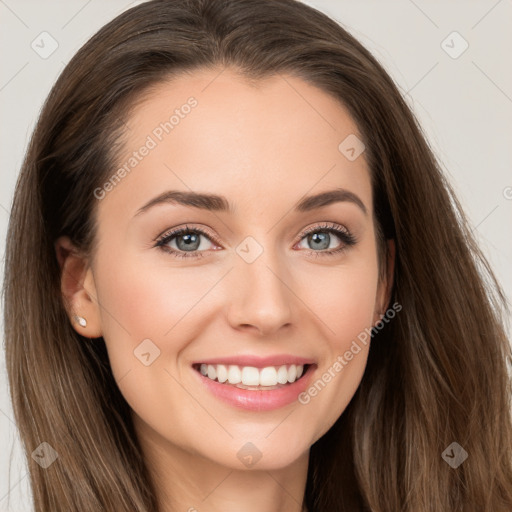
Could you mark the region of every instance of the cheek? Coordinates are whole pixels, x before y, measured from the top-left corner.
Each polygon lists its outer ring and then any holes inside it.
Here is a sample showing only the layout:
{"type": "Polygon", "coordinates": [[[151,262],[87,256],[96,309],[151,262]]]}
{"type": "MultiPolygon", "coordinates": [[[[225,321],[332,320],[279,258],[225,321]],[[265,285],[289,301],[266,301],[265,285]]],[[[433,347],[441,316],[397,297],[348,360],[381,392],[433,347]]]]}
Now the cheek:
{"type": "Polygon", "coordinates": [[[304,291],[305,300],[324,326],[324,334],[333,349],[342,350],[366,328],[371,327],[374,314],[378,277],[377,268],[370,261],[365,265],[362,261],[360,265],[325,269],[315,272],[315,279],[304,281],[301,287],[304,291]],[[310,290],[308,296],[306,290],[310,290]]]}
{"type": "Polygon", "coordinates": [[[149,368],[163,369],[169,366],[186,344],[187,336],[185,332],[187,321],[194,307],[214,284],[211,275],[202,277],[198,274],[204,271],[198,268],[182,271],[176,265],[172,270],[167,266],[149,265],[136,256],[115,254],[113,250],[107,259],[104,255],[99,255],[95,278],[103,335],[106,344],[113,373],[118,380],[129,372],[136,373],[141,387],[150,377],[149,368]],[[147,368],[144,363],[153,361],[147,368]]]}
{"type": "Polygon", "coordinates": [[[148,265],[148,262],[136,257],[124,259],[117,259],[115,265],[105,264],[99,267],[97,273],[98,289],[98,298],[101,305],[102,325],[104,329],[104,337],[113,340],[129,339],[136,342],[148,337],[163,339],[192,309],[215,283],[214,276],[203,267],[181,269],[176,265],[172,268],[162,263],[148,265]]]}
{"type": "MultiPolygon", "coordinates": [[[[205,412],[198,407],[190,406],[190,395],[173,378],[181,378],[176,370],[176,362],[190,338],[190,322],[194,320],[195,306],[214,284],[211,270],[208,275],[198,267],[184,271],[175,265],[171,270],[168,266],[143,264],[139,258],[125,255],[116,258],[112,252],[109,258],[98,259],[96,275],[97,289],[103,333],[113,374],[122,394],[133,410],[157,430],[165,423],[169,432],[173,429],[172,405],[180,407],[185,415],[190,415],[189,421],[205,412]]],[[[173,436],[181,435],[177,426],[173,436]]]]}
{"type": "Polygon", "coordinates": [[[356,392],[365,371],[370,342],[370,334],[373,320],[378,280],[378,270],[375,262],[371,258],[359,260],[358,264],[325,270],[325,274],[317,272],[314,287],[309,287],[312,292],[309,298],[312,310],[319,319],[317,325],[322,327],[323,348],[321,361],[315,377],[308,389],[299,397],[299,401],[312,417],[323,418],[315,427],[314,441],[320,438],[335,422],[344,411],[356,392]]]}

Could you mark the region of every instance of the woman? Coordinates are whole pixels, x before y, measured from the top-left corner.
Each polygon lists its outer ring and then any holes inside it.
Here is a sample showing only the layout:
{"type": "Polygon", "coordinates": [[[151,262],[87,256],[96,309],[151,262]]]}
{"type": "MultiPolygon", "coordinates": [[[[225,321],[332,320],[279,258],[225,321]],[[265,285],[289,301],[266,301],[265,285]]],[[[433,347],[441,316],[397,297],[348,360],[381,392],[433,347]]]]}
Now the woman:
{"type": "Polygon", "coordinates": [[[124,13],[100,30],[72,59],[50,93],[33,136],[17,185],[7,241],[5,292],[6,357],[14,409],[27,454],[36,511],[102,510],[171,512],[176,510],[355,511],[510,510],[512,506],[511,388],[506,366],[512,356],[503,326],[504,297],[415,120],[390,78],[367,50],[336,23],[310,7],[292,0],[172,0],[147,2],[124,13]]]}

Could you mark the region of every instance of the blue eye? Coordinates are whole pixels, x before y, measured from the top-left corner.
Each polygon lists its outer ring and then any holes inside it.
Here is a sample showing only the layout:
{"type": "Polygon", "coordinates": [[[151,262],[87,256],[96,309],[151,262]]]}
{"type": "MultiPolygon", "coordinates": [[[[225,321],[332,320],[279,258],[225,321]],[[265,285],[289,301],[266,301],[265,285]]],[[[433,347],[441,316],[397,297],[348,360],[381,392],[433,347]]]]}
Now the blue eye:
{"type": "Polygon", "coordinates": [[[346,228],[330,223],[326,223],[322,225],[309,228],[304,234],[303,232],[301,240],[306,238],[306,242],[311,244],[316,245],[316,249],[321,249],[320,251],[316,250],[311,251],[316,257],[323,256],[330,256],[338,254],[350,247],[356,244],[357,240],[346,228]],[[342,242],[341,246],[334,249],[328,249],[329,245],[332,240],[332,234],[342,242]]]}
{"type": "Polygon", "coordinates": [[[179,258],[196,257],[203,257],[205,251],[197,251],[201,245],[200,237],[204,237],[210,240],[211,236],[203,230],[198,228],[194,228],[192,229],[187,226],[165,233],[163,236],[157,240],[156,246],[169,253],[173,256],[179,258]],[[176,240],[177,249],[169,247],[169,245],[175,238],[176,240]],[[181,243],[177,244],[179,240],[181,243]]]}
{"type": "MultiPolygon", "coordinates": [[[[316,256],[329,256],[337,254],[356,244],[357,240],[346,228],[330,223],[324,223],[324,224],[310,228],[300,235],[299,243],[304,239],[309,243],[313,245],[314,249],[308,249],[308,251],[316,256]],[[329,245],[332,240],[332,234],[342,242],[340,247],[333,249],[328,249],[329,245]]],[[[203,237],[220,245],[213,235],[199,228],[191,228],[186,226],[165,233],[156,242],[155,246],[177,258],[187,258],[191,257],[195,258],[204,257],[207,250],[198,250],[202,247],[201,238],[203,237]],[[170,246],[171,242],[175,242],[176,248],[170,246]]]]}

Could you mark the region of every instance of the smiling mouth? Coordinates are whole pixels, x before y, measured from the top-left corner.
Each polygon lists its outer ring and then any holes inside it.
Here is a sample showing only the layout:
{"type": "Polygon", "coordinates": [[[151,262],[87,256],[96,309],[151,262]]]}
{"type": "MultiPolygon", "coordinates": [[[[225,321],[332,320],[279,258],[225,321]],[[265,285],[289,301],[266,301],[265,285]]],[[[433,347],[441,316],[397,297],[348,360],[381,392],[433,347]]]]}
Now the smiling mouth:
{"type": "Polygon", "coordinates": [[[259,391],[264,391],[282,388],[292,384],[303,378],[313,365],[309,364],[301,365],[289,364],[259,368],[251,366],[246,366],[215,364],[196,363],[192,365],[194,369],[206,378],[216,382],[241,389],[259,391]]]}

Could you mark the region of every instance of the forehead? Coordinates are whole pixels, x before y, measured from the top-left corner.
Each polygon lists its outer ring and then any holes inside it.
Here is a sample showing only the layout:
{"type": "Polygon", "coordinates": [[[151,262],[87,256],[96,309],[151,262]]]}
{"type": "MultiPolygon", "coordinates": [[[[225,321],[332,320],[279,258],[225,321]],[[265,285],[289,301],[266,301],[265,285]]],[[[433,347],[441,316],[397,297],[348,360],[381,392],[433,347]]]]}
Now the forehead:
{"type": "Polygon", "coordinates": [[[341,149],[347,137],[361,137],[357,126],[342,103],[324,91],[294,76],[281,74],[252,82],[229,68],[188,72],[152,86],[135,104],[126,120],[127,129],[123,137],[124,151],[118,163],[129,171],[110,196],[122,195],[122,189],[130,189],[130,198],[138,203],[166,188],[216,192],[237,198],[240,207],[248,203],[266,206],[267,200],[284,199],[283,194],[293,196],[294,204],[305,194],[335,186],[349,188],[360,195],[371,197],[369,175],[364,154],[354,160],[348,159],[341,149]]]}
{"type": "Polygon", "coordinates": [[[254,135],[252,142],[258,143],[262,134],[267,147],[288,141],[292,143],[298,139],[315,143],[323,141],[332,149],[332,142],[345,135],[358,133],[358,127],[343,104],[327,92],[295,76],[278,74],[256,80],[248,78],[229,68],[211,70],[201,69],[182,73],[173,78],[153,85],[136,102],[129,115],[130,133],[129,139],[156,131],[156,138],[177,139],[184,142],[187,125],[201,126],[203,130],[195,133],[191,143],[212,143],[231,140],[235,134],[240,138],[254,135]],[[159,133],[158,124],[165,124],[169,122],[173,125],[170,132],[164,129],[164,133],[159,133]],[[191,109],[186,105],[192,101],[197,105],[191,109]],[[190,117],[191,121],[181,122],[185,117],[190,117]],[[172,137],[163,137],[172,133],[172,137]]]}

